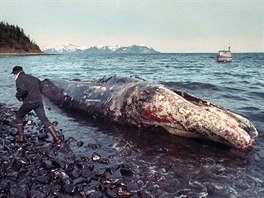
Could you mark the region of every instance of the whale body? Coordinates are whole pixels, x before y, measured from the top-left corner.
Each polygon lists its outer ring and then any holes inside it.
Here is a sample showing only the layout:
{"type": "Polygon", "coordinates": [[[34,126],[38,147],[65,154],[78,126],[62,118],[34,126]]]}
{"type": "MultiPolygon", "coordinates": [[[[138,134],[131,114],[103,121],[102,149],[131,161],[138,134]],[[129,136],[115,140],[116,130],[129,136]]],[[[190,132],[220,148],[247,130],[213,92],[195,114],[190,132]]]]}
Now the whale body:
{"type": "Polygon", "coordinates": [[[42,81],[43,85],[42,93],[55,103],[72,110],[79,112],[83,112],[90,116],[124,124],[133,125],[137,127],[160,127],[172,134],[185,137],[206,139],[227,144],[239,148],[245,148],[249,147],[258,135],[257,130],[249,120],[242,116],[229,111],[223,108],[179,90],[171,90],[160,84],[153,84],[133,78],[120,78],[113,76],[90,82],[76,80],[70,81],[71,80],[46,79],[42,81]]]}

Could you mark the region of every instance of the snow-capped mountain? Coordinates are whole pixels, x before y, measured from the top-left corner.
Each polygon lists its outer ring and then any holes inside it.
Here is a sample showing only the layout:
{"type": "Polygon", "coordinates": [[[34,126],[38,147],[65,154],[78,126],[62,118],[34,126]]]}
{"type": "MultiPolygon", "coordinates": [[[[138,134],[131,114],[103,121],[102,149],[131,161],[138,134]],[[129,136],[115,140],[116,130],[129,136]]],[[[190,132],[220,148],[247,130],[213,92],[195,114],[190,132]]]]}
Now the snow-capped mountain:
{"type": "Polygon", "coordinates": [[[126,47],[122,47],[118,45],[114,46],[101,46],[103,47],[95,46],[90,47],[84,46],[79,46],[71,44],[67,44],[69,45],[64,45],[53,47],[43,47],[42,50],[44,53],[51,54],[99,54],[118,53],[130,53],[135,54],[142,53],[146,54],[153,53],[160,53],[152,48],[142,45],[134,45],[126,47]]]}
{"type": "Polygon", "coordinates": [[[71,44],[67,44],[69,45],[64,45],[52,47],[44,47],[40,49],[45,53],[52,54],[60,54],[77,53],[79,50],[80,52],[83,48],[79,46],[71,44]]]}

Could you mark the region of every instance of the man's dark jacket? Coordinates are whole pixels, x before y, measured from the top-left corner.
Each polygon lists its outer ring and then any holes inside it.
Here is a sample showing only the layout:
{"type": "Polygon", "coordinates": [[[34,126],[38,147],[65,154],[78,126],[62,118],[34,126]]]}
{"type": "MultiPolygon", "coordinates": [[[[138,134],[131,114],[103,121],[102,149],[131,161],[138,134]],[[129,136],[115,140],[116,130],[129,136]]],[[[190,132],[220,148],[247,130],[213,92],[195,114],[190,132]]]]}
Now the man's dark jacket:
{"type": "Polygon", "coordinates": [[[23,100],[23,103],[27,104],[28,103],[33,103],[42,101],[41,95],[42,85],[41,81],[37,78],[33,76],[26,74],[23,72],[21,72],[16,80],[16,86],[17,90],[16,97],[18,100],[23,100]]]}

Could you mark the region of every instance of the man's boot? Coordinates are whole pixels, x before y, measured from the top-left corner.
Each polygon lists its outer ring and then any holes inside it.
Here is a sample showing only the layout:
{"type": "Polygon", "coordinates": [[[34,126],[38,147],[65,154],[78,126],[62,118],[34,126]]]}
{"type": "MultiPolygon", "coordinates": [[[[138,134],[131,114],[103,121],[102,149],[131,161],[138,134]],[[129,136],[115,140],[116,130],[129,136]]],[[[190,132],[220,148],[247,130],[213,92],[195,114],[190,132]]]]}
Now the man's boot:
{"type": "Polygon", "coordinates": [[[49,131],[53,138],[54,142],[58,144],[61,143],[62,140],[59,138],[57,134],[54,126],[52,125],[48,127],[48,131],[49,131]]]}
{"type": "Polygon", "coordinates": [[[16,124],[16,128],[18,132],[18,136],[17,141],[19,143],[23,143],[23,135],[24,127],[23,123],[19,124],[16,124]]]}

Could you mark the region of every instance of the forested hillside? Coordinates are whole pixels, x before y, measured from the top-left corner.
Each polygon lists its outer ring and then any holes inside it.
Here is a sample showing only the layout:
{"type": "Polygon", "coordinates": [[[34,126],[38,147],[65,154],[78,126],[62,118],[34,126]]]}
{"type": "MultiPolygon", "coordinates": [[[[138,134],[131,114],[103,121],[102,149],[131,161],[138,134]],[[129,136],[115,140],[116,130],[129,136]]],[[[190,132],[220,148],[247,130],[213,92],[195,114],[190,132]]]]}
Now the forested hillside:
{"type": "Polygon", "coordinates": [[[8,23],[0,22],[0,53],[41,53],[41,51],[38,45],[36,44],[31,40],[30,40],[29,36],[26,36],[22,28],[19,27],[14,25],[9,25],[8,23]]]}

